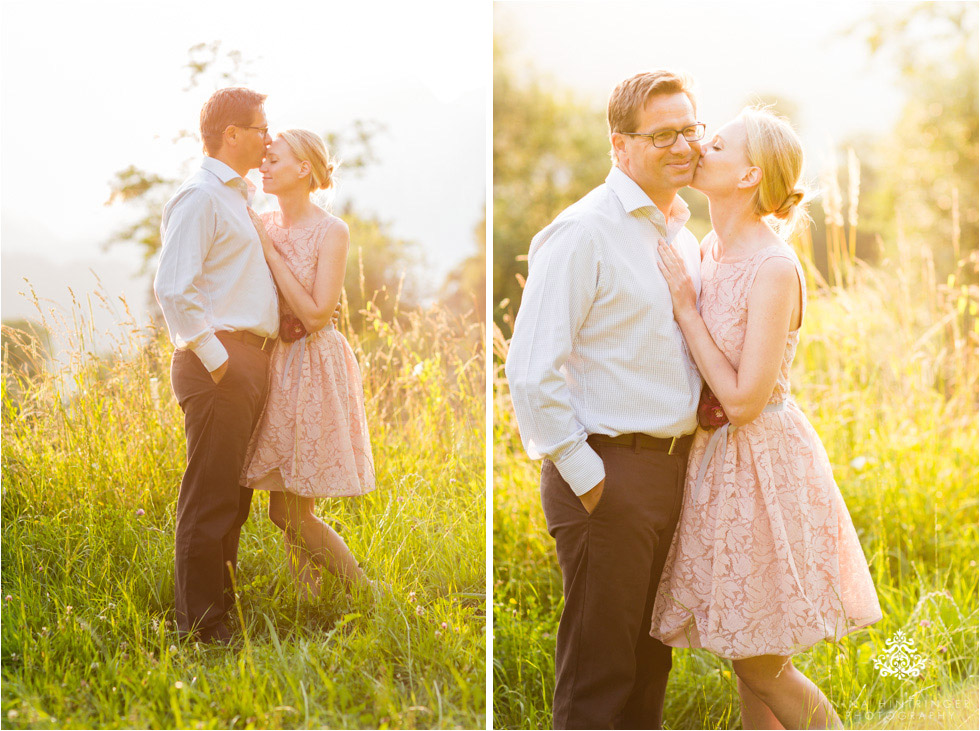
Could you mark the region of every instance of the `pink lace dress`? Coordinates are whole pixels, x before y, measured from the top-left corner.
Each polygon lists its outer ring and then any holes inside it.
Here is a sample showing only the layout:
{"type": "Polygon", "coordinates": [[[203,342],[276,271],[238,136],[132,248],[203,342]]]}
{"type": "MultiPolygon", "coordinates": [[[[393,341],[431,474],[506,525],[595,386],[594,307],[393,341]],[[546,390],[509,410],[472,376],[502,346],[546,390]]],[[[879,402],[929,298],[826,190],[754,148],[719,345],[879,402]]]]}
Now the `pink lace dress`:
{"type": "MultiPolygon", "coordinates": [[[[880,620],[882,614],[864,554],[819,437],[790,395],[790,369],[799,341],[799,330],[789,333],[778,379],[766,410],[751,423],[722,431],[698,429],[691,450],[682,510],[666,562],[653,612],[651,634],[669,646],[704,648],[730,660],[765,655],[790,656],[823,640],[834,640],[880,620]]],[[[713,339],[737,369],[746,329],[748,294],[762,262],[774,257],[790,258],[798,270],[806,306],[805,284],[799,261],[788,245],[779,245],[766,248],[746,259],[734,263],[716,262],[710,246],[702,261],[701,314],[713,339]]]]}
{"type": "MultiPolygon", "coordinates": [[[[278,342],[271,356],[269,392],[264,410],[247,452],[241,484],[257,489],[289,492],[307,497],[355,496],[373,490],[375,486],[373,459],[366,420],[359,367],[348,341],[329,323],[325,328],[292,343],[278,342]]],[[[278,214],[268,213],[261,217],[275,246],[301,284],[310,292],[314,284],[320,241],[339,219],[330,215],[307,229],[287,229],[277,224],[278,214]]],[[[291,314],[288,304],[280,300],[281,311],[291,314]]]]}

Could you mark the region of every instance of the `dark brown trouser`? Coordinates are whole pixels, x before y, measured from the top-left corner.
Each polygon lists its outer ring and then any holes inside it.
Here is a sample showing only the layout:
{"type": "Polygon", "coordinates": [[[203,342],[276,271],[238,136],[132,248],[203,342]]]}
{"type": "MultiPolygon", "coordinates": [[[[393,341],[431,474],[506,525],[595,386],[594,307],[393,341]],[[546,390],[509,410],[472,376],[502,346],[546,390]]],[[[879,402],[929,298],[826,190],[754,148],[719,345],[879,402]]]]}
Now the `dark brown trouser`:
{"type": "Polygon", "coordinates": [[[177,627],[182,636],[195,631],[202,640],[210,638],[235,600],[231,574],[236,568],[240,531],[248,516],[252,490],[239,485],[248,443],[266,399],[269,356],[259,348],[232,340],[222,340],[229,354],[227,371],[217,386],[198,357],[190,350],[175,350],[171,368],[172,388],[184,414],[187,449],[187,464],[178,495],[175,550],[175,597],[177,627]]]}
{"type": "Polygon", "coordinates": [[[664,696],[671,663],[671,649],[649,635],[653,603],[682,503],[687,453],[670,455],[665,452],[599,443],[592,437],[589,442],[603,460],[606,476],[602,497],[590,516],[552,462],[545,460],[541,477],[541,495],[549,532],[553,536],[562,573],[565,604],[558,629],[553,717],[555,729],[661,728],[664,696]]]}

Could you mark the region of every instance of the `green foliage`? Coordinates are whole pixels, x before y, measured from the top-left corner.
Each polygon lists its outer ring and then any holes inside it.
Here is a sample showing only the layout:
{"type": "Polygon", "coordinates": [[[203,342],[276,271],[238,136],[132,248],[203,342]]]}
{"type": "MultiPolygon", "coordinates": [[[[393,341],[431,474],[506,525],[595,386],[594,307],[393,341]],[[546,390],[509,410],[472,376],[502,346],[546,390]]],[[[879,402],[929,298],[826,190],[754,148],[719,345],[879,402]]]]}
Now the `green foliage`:
{"type": "Polygon", "coordinates": [[[978,249],[978,148],[978,5],[968,2],[910,3],[897,12],[893,7],[881,6],[851,31],[863,36],[872,54],[899,65],[907,100],[895,129],[878,142],[870,158],[880,160],[876,180],[882,186],[867,196],[872,220],[883,227],[877,233],[894,242],[900,235],[931,249],[940,279],[955,271],[963,253],[978,249]]]}
{"type": "Polygon", "coordinates": [[[473,311],[481,321],[485,321],[486,307],[486,223],[485,216],[474,229],[474,235],[477,245],[477,251],[462,261],[447,277],[440,294],[440,301],[453,311],[461,314],[473,311]]]}
{"type": "Polygon", "coordinates": [[[482,728],[485,724],[485,369],[480,322],[436,308],[385,321],[369,300],[356,330],[346,315],[341,321],[361,365],[379,489],[361,498],[318,500],[317,512],[341,533],[370,576],[391,584],[392,592],[375,599],[359,591],[347,596],[339,583],[327,581],[321,596],[309,604],[298,597],[286,567],[281,534],[266,517],[267,497],[258,492],[242,536],[238,577],[244,650],[202,649],[179,640],[173,626],[173,542],[176,496],[186,457],[181,414],[167,384],[171,348],[161,334],[134,334],[135,323],[122,323],[115,352],[107,360],[82,351],[71,354],[72,369],[38,376],[20,407],[6,398],[12,376],[4,370],[2,429],[2,616],[2,712],[5,728],[482,728]]]}
{"type": "Polygon", "coordinates": [[[493,289],[497,307],[493,316],[498,325],[509,331],[508,313],[516,313],[527,268],[524,260],[532,238],[563,209],[604,181],[610,167],[604,110],[590,108],[570,95],[556,95],[541,81],[526,74],[521,78],[513,68],[496,37],[494,41],[493,116],[493,248],[494,254],[493,289]]]}

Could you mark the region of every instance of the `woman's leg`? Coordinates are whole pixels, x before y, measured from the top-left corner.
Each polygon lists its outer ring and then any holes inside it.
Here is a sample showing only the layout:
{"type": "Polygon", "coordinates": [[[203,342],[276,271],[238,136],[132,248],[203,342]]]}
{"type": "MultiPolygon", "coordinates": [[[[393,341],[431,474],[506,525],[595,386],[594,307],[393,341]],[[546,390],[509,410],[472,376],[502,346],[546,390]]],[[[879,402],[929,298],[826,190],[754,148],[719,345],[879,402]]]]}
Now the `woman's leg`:
{"type": "Polygon", "coordinates": [[[280,492],[270,492],[269,516],[273,523],[283,531],[287,554],[287,563],[288,567],[297,587],[297,593],[307,599],[311,599],[319,593],[319,567],[311,563],[307,552],[297,531],[291,527],[287,506],[286,493],[280,492]]]}
{"type": "Polygon", "coordinates": [[[773,714],[771,710],[760,697],[755,694],[742,680],[736,676],[739,696],[742,724],[744,729],[767,729],[778,730],[785,728],[773,714]]]}
{"type": "Polygon", "coordinates": [[[336,575],[349,583],[370,583],[357,561],[339,534],[314,514],[314,498],[310,498],[284,493],[290,525],[296,527],[303,546],[306,550],[310,561],[336,575]]]}
{"type": "Polygon", "coordinates": [[[840,729],[843,725],[826,696],[807,678],[795,668],[788,657],[766,655],[733,661],[733,667],[738,677],[771,711],[776,720],[785,728],[798,729],[840,729]]]}

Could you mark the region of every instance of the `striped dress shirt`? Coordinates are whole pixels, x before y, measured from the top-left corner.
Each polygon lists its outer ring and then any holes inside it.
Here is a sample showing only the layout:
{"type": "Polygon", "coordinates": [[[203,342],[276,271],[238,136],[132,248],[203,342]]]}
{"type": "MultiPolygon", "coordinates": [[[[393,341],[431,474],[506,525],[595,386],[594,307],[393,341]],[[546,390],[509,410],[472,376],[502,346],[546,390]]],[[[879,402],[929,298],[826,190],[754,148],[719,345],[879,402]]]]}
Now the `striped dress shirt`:
{"type": "Polygon", "coordinates": [[[505,370],[523,443],[532,459],[550,458],[577,496],[589,491],[605,477],[602,460],[586,441],[590,434],[644,433],[656,437],[678,437],[694,431],[702,381],[673,315],[669,288],[658,267],[657,239],[664,238],[682,254],[699,293],[700,289],[700,257],[697,239],[684,226],[691,214],[679,196],[673,201],[669,223],[641,188],[617,167],[613,167],[605,182],[571,206],[534,237],[530,247],[528,275],[505,366],[505,370]]]}
{"type": "Polygon", "coordinates": [[[227,351],[214,332],[246,330],[262,337],[275,337],[278,332],[279,322],[277,290],[264,256],[258,234],[247,210],[249,183],[225,163],[206,156],[200,170],[186,180],[166,205],[161,224],[162,248],[154,289],[172,341],[177,348],[190,348],[209,371],[214,371],[228,359],[227,351]]]}

